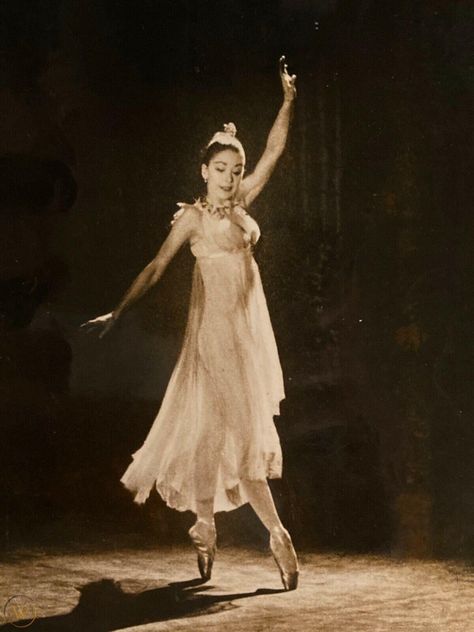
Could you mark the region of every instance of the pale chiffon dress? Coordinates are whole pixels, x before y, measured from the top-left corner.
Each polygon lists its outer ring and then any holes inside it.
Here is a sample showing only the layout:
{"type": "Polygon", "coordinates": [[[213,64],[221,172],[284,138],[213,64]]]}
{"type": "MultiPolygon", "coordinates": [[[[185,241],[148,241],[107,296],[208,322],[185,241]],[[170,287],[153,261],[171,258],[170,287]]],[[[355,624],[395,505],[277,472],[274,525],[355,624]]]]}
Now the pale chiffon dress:
{"type": "Polygon", "coordinates": [[[201,234],[190,244],[195,261],[188,320],[181,352],[171,377],[160,409],[143,444],[133,455],[133,460],[121,479],[124,486],[135,494],[134,501],[140,504],[145,502],[154,486],[168,506],[181,511],[188,510],[196,512],[196,503],[214,498],[214,511],[229,511],[247,502],[241,481],[246,479],[263,480],[282,477],[282,451],[272,416],[279,414],[279,405],[284,396],[282,371],[258,267],[251,250],[260,233],[256,223],[238,203],[215,209],[202,200],[191,205],[182,204],[173,221],[179,222],[185,213],[199,211],[201,234]]]}

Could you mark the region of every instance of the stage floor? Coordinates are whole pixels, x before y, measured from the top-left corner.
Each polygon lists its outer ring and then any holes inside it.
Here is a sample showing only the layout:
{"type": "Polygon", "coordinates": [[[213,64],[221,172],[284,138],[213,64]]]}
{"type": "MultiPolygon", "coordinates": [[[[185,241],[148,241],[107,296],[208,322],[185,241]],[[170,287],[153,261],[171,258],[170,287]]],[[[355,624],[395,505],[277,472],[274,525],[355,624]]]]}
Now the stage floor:
{"type": "Polygon", "coordinates": [[[13,631],[37,618],[27,629],[49,632],[64,631],[96,632],[108,630],[123,630],[140,632],[185,630],[194,631],[296,632],[300,631],[335,632],[474,632],[474,572],[466,566],[452,562],[400,561],[382,557],[301,554],[300,586],[296,592],[282,593],[278,570],[269,553],[248,549],[224,548],[218,551],[212,580],[206,584],[189,581],[197,578],[193,549],[185,547],[152,549],[117,548],[113,550],[87,550],[69,553],[38,549],[22,550],[10,554],[3,559],[0,586],[1,614],[4,618],[0,629],[13,631]]]}

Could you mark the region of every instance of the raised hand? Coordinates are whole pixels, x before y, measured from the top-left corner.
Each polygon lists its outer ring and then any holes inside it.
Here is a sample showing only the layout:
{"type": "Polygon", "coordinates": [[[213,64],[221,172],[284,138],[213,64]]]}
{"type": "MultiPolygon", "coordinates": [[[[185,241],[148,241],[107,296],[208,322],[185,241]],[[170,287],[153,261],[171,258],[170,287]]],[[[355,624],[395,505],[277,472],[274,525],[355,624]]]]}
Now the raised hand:
{"type": "Polygon", "coordinates": [[[89,333],[90,332],[100,330],[99,338],[102,338],[112,328],[116,321],[112,312],[107,314],[106,314],[90,320],[80,325],[80,329],[82,329],[89,333]]]}
{"type": "Polygon", "coordinates": [[[284,55],[279,58],[279,72],[283,90],[284,96],[285,101],[293,101],[296,97],[296,89],[295,84],[297,76],[294,74],[290,76],[288,72],[288,66],[284,55]]]}

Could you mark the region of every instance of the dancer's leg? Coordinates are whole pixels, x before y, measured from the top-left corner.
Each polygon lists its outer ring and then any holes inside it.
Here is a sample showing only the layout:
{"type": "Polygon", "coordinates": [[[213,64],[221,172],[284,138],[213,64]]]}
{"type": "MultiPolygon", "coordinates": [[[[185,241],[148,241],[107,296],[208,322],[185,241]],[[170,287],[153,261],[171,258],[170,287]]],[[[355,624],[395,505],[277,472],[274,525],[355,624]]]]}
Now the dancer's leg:
{"type": "Polygon", "coordinates": [[[280,518],[277,512],[267,480],[243,480],[242,482],[245,492],[252,507],[266,528],[270,531],[276,528],[283,528],[280,518]]]}
{"type": "Polygon", "coordinates": [[[213,525],[214,523],[214,499],[210,498],[202,501],[197,501],[197,520],[213,525]]]}
{"type": "Polygon", "coordinates": [[[201,501],[197,501],[196,514],[197,512],[197,520],[188,533],[198,554],[198,566],[202,579],[207,580],[210,578],[216,549],[216,531],[214,521],[214,498],[201,501]]]}
{"type": "Polygon", "coordinates": [[[298,560],[289,534],[282,524],[276,509],[270,489],[267,481],[251,480],[244,480],[242,483],[250,503],[262,522],[270,533],[270,547],[276,562],[279,568],[283,584],[286,590],[292,590],[297,587],[298,579],[298,560]]]}

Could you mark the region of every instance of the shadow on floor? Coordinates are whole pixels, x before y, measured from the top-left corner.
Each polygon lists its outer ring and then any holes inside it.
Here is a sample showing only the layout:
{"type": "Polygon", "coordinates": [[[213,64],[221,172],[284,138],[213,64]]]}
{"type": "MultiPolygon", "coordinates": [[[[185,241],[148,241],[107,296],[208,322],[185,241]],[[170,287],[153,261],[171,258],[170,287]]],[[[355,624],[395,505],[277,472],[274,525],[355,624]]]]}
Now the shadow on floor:
{"type": "Polygon", "coordinates": [[[103,579],[86,584],[79,589],[81,594],[77,605],[69,614],[38,618],[33,621],[24,618],[1,625],[0,630],[12,630],[20,628],[41,632],[106,632],[171,619],[211,614],[238,607],[231,602],[239,599],[283,592],[283,589],[259,589],[253,592],[218,595],[201,594],[212,586],[202,586],[203,581],[198,579],[181,582],[171,583],[166,586],[137,593],[124,593],[119,583],[111,579],[103,579]]]}

